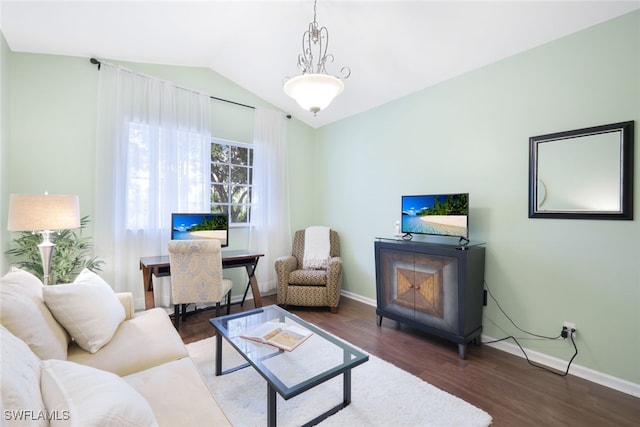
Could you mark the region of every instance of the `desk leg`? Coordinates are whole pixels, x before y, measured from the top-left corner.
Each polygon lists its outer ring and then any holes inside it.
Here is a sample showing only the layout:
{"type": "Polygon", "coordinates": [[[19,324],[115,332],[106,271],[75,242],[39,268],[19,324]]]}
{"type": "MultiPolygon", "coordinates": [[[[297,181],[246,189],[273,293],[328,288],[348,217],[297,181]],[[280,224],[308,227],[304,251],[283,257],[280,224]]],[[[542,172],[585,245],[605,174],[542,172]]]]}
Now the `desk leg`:
{"type": "Polygon", "coordinates": [[[140,268],[142,271],[143,285],[143,289],[146,293],[149,287],[149,284],[150,268],[141,262],[140,264],[140,268]]]}
{"type": "Polygon", "coordinates": [[[145,309],[149,309],[154,308],[155,304],[154,299],[153,285],[152,284],[151,271],[149,267],[141,263],[139,268],[142,270],[143,282],[143,290],[145,298],[145,309]]]}
{"type": "Polygon", "coordinates": [[[145,310],[147,310],[151,309],[155,307],[154,294],[153,290],[149,291],[145,291],[145,310]]]}
{"type": "Polygon", "coordinates": [[[256,280],[255,275],[251,275],[249,279],[254,301],[255,308],[259,308],[263,306],[262,304],[260,291],[258,287],[257,278],[256,280]]]}
{"type": "Polygon", "coordinates": [[[246,270],[249,278],[249,282],[246,288],[240,305],[242,307],[246,298],[248,291],[249,287],[251,287],[254,303],[255,308],[259,308],[263,306],[262,305],[261,297],[257,281],[255,277],[255,272],[259,259],[257,256],[254,261],[253,265],[246,265],[246,270]]]}

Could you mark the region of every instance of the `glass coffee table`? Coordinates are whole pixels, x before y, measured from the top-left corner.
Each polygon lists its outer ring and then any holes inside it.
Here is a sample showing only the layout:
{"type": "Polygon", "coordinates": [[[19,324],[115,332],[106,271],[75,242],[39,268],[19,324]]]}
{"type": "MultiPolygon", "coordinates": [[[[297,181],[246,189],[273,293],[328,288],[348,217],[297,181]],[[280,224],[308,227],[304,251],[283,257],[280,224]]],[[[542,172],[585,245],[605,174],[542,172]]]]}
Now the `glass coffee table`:
{"type": "Polygon", "coordinates": [[[364,353],[293,314],[275,305],[264,307],[244,312],[215,318],[210,320],[216,331],[216,356],[215,375],[227,374],[251,365],[267,382],[267,426],[275,426],[277,417],[276,392],[286,401],[339,375],[343,375],[343,400],[339,404],[310,421],[305,425],[314,425],[344,408],[351,402],[351,369],[367,361],[370,357],[364,353]],[[292,351],[284,351],[270,345],[254,342],[240,336],[268,321],[279,321],[311,331],[313,334],[292,351]],[[222,338],[229,342],[248,363],[222,371],[222,338]]]}

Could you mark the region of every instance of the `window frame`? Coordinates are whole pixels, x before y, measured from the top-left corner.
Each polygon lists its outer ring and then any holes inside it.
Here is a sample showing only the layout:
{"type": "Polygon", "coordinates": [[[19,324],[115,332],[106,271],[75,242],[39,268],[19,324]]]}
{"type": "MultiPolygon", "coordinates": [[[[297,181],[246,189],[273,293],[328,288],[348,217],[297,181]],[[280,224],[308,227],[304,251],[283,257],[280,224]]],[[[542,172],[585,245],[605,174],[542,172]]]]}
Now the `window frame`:
{"type": "Polygon", "coordinates": [[[209,159],[212,168],[214,163],[228,165],[227,182],[212,181],[213,174],[210,168],[209,190],[210,192],[210,211],[214,212],[213,206],[223,206],[222,212],[227,212],[229,216],[229,227],[240,227],[249,226],[251,222],[251,217],[254,183],[254,144],[232,140],[211,136],[211,146],[216,145],[228,146],[231,150],[232,147],[245,148],[250,151],[247,160],[247,165],[233,163],[231,155],[226,163],[214,162],[213,158],[209,159]],[[240,185],[248,187],[248,203],[233,203],[231,199],[231,187],[240,185]],[[228,201],[224,203],[214,202],[212,197],[213,193],[212,189],[214,185],[220,185],[222,184],[227,187],[228,201]],[[234,183],[231,169],[233,165],[248,168],[247,183],[234,183]],[[232,206],[245,206],[247,210],[247,220],[244,222],[235,222],[231,213],[232,206]]]}

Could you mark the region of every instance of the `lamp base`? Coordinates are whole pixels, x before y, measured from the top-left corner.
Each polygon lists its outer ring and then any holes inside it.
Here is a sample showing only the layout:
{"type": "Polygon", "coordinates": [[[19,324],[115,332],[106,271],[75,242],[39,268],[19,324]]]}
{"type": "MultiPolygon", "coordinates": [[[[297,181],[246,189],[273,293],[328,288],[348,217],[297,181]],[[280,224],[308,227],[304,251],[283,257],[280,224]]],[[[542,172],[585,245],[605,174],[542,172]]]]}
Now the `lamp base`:
{"type": "Polygon", "coordinates": [[[43,242],[38,245],[39,250],[41,258],[43,271],[43,282],[45,286],[49,284],[50,263],[55,249],[55,244],[50,241],[50,236],[53,232],[46,230],[48,231],[42,231],[41,233],[43,237],[43,242]]]}

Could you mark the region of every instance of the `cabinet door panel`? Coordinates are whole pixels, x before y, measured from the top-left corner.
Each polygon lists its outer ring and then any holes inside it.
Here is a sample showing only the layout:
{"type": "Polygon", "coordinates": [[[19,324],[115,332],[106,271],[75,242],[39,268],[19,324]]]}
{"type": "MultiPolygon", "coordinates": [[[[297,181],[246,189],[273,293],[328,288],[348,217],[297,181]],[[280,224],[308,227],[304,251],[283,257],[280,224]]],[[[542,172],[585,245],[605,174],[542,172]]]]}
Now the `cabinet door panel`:
{"type": "Polygon", "coordinates": [[[416,299],[414,319],[422,323],[453,333],[457,333],[458,325],[458,259],[451,257],[437,255],[414,253],[416,299]]]}
{"type": "Polygon", "coordinates": [[[380,276],[378,304],[380,308],[385,308],[389,305],[396,304],[403,306],[409,304],[411,309],[413,309],[413,300],[414,266],[413,268],[414,257],[412,253],[401,251],[382,249],[380,251],[380,276]],[[397,303],[400,299],[401,303],[397,303]]]}

